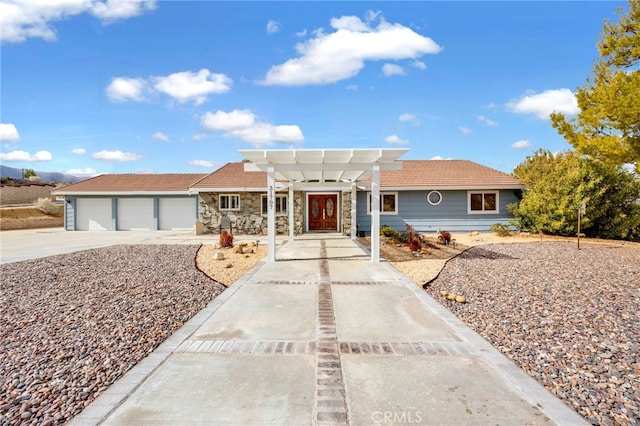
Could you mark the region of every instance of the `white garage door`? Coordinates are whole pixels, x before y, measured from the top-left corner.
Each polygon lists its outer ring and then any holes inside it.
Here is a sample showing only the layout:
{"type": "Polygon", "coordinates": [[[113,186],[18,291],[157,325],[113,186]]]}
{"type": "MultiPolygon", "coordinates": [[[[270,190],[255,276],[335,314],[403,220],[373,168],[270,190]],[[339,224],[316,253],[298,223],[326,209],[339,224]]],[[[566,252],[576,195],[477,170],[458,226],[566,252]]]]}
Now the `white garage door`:
{"type": "Polygon", "coordinates": [[[154,226],[153,209],[153,198],[119,198],[117,206],[117,224],[118,230],[152,230],[154,226]]]}
{"type": "Polygon", "coordinates": [[[164,230],[193,230],[196,217],[196,202],[194,198],[159,198],[159,229],[164,230]]]}
{"type": "Polygon", "coordinates": [[[79,230],[91,231],[100,230],[112,230],[112,200],[109,198],[78,198],[76,205],[76,229],[79,230]]]}

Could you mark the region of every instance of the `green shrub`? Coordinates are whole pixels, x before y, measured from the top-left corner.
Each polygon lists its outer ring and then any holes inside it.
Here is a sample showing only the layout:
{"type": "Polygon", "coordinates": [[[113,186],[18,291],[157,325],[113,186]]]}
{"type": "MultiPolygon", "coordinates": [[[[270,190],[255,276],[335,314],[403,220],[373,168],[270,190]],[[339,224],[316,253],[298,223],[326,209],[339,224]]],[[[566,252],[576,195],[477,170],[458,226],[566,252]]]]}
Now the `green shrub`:
{"type": "Polygon", "coordinates": [[[57,213],[58,211],[58,207],[51,199],[47,198],[38,198],[38,199],[35,204],[35,205],[39,210],[45,214],[49,215],[53,215],[57,213]]]}
{"type": "Polygon", "coordinates": [[[402,244],[406,244],[408,243],[410,239],[410,235],[406,232],[398,232],[398,236],[396,240],[398,243],[402,244]]]}
{"type": "Polygon", "coordinates": [[[384,237],[389,238],[396,240],[398,239],[399,232],[394,229],[395,228],[390,227],[387,225],[383,225],[380,229],[380,235],[384,237]]]}
{"type": "Polygon", "coordinates": [[[502,224],[504,223],[494,223],[490,228],[490,230],[499,236],[504,237],[512,235],[512,233],[508,225],[502,224]]]}

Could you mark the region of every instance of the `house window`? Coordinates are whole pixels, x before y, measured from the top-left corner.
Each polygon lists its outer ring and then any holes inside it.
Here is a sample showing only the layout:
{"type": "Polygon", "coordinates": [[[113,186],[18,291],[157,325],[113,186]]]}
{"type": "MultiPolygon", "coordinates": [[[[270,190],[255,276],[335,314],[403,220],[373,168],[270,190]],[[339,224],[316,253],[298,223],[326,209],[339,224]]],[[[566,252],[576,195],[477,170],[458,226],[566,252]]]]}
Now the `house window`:
{"type": "MultiPolygon", "coordinates": [[[[397,214],[397,192],[380,192],[380,215],[390,215],[397,214]]],[[[371,193],[369,193],[368,196],[367,209],[369,215],[371,212],[371,193]]]]}
{"type": "Polygon", "coordinates": [[[468,213],[471,214],[499,213],[498,204],[499,206],[499,194],[497,191],[485,192],[476,192],[470,191],[468,194],[468,213]]]}
{"type": "Polygon", "coordinates": [[[219,210],[240,210],[240,199],[239,195],[233,194],[220,194],[219,197],[219,210]]]}
{"type": "MultiPolygon", "coordinates": [[[[286,215],[288,206],[288,197],[285,195],[276,195],[274,198],[274,206],[276,215],[286,215]]],[[[262,195],[261,206],[262,206],[261,211],[263,215],[266,215],[268,211],[268,199],[266,195],[262,195]]]]}
{"type": "Polygon", "coordinates": [[[442,200],[442,196],[440,192],[438,191],[432,191],[428,193],[427,198],[429,204],[434,205],[434,206],[439,205],[442,200]]]}

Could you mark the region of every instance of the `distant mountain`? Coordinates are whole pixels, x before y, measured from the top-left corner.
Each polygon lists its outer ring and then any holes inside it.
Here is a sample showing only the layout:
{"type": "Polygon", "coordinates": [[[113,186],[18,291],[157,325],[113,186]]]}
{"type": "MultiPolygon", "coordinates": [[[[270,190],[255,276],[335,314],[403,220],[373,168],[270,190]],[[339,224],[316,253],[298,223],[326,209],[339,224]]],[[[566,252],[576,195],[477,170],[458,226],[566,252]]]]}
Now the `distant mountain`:
{"type": "MultiPolygon", "coordinates": [[[[51,172],[35,171],[37,176],[41,178],[41,182],[68,182],[73,183],[81,180],[85,178],[83,178],[68,174],[56,172],[51,172]]],[[[14,168],[0,165],[0,177],[9,177],[15,179],[22,179],[23,175],[23,169],[19,168],[14,168]]]]}

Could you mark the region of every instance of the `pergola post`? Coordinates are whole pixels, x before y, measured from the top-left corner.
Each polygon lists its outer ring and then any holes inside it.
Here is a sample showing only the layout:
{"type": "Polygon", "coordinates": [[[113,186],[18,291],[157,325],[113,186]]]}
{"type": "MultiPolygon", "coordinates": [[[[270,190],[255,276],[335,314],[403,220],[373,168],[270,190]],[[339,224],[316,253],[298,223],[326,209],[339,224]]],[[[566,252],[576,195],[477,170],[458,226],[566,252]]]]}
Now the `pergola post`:
{"type": "Polygon", "coordinates": [[[357,217],[356,219],[357,211],[357,187],[355,181],[351,186],[351,239],[354,240],[357,238],[357,217]]]}
{"type": "Polygon", "coordinates": [[[267,168],[267,221],[268,231],[267,235],[268,241],[268,251],[267,262],[275,262],[276,258],[275,247],[276,240],[275,236],[276,232],[275,225],[275,169],[272,165],[267,168]]]}
{"type": "Polygon", "coordinates": [[[380,172],[380,164],[374,164],[372,169],[371,188],[371,262],[379,262],[380,252],[380,172]]]}
{"type": "Polygon", "coordinates": [[[289,233],[289,240],[292,241],[294,240],[295,231],[294,212],[294,191],[293,186],[294,185],[290,184],[288,190],[288,211],[289,233]]]}

